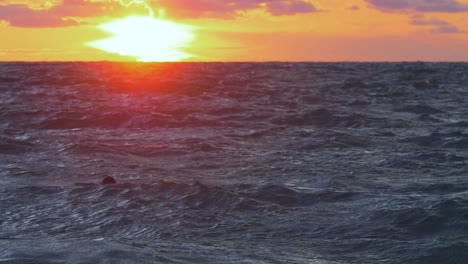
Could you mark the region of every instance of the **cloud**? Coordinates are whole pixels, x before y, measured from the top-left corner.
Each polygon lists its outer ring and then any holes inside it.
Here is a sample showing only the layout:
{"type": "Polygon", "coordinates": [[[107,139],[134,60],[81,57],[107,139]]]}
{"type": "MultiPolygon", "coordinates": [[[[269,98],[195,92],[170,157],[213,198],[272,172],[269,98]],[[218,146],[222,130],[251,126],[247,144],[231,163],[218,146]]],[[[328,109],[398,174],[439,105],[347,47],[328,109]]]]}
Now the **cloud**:
{"type": "Polygon", "coordinates": [[[301,13],[307,13],[316,12],[318,11],[315,6],[307,2],[301,1],[272,1],[269,3],[267,3],[267,9],[269,13],[275,16],[288,15],[293,15],[301,13]]]}
{"type": "MultiPolygon", "coordinates": [[[[81,24],[74,18],[103,16],[110,13],[111,4],[102,2],[89,2],[85,0],[63,0],[61,4],[41,9],[36,9],[26,3],[18,4],[4,5],[0,6],[0,19],[8,22],[11,26],[20,27],[60,27],[73,26],[81,24]]],[[[117,5],[117,2],[112,5],[117,5]]]]}
{"type": "Polygon", "coordinates": [[[441,34],[449,34],[466,33],[455,26],[453,25],[447,25],[445,26],[440,26],[431,30],[432,33],[441,34]]]}
{"type": "MultiPolygon", "coordinates": [[[[74,26],[82,24],[79,18],[86,18],[115,15],[118,11],[123,12],[123,10],[128,11],[118,0],[75,0],[52,1],[41,2],[39,6],[37,1],[15,0],[0,0],[0,19],[8,22],[10,26],[21,27],[59,27],[74,26]]],[[[211,17],[224,18],[231,18],[239,15],[239,12],[257,9],[262,9],[274,16],[294,15],[296,14],[318,12],[319,10],[308,0],[157,0],[148,0],[144,2],[155,8],[165,8],[171,16],[186,18],[211,17]]],[[[143,5],[131,5],[132,10],[139,9],[141,13],[146,11],[143,5]]]]}
{"type": "Polygon", "coordinates": [[[359,11],[360,9],[360,7],[356,5],[352,5],[354,6],[351,6],[345,9],[352,11],[359,11]]]}
{"type": "Polygon", "coordinates": [[[426,18],[422,15],[415,15],[410,18],[410,23],[411,25],[422,26],[436,26],[430,30],[431,33],[442,34],[450,34],[463,33],[465,32],[461,30],[455,26],[451,24],[446,21],[435,18],[428,19],[426,18]]]}
{"type": "Polygon", "coordinates": [[[460,2],[456,0],[390,0],[365,0],[369,5],[371,7],[380,10],[384,11],[403,12],[438,12],[447,13],[464,12],[468,12],[468,4],[460,2]]]}
{"type": "Polygon", "coordinates": [[[293,15],[303,13],[311,13],[319,11],[309,0],[159,0],[157,3],[161,6],[168,9],[170,15],[171,14],[180,17],[188,18],[207,17],[218,17],[227,18],[236,16],[238,12],[247,11],[255,9],[263,9],[271,15],[276,16],[293,15]]]}
{"type": "Polygon", "coordinates": [[[413,15],[410,20],[410,24],[420,26],[427,26],[425,25],[434,26],[444,26],[449,25],[449,23],[443,20],[442,20],[435,18],[427,19],[422,15],[413,15]]]}
{"type": "Polygon", "coordinates": [[[434,26],[429,32],[439,34],[444,34],[465,33],[464,31],[446,21],[435,18],[427,19],[421,14],[424,13],[455,13],[468,12],[468,4],[460,2],[456,0],[391,0],[393,1],[385,0],[365,0],[371,8],[374,8],[386,12],[401,12],[409,14],[416,14],[411,17],[409,24],[417,26],[434,26]]]}
{"type": "Polygon", "coordinates": [[[77,25],[78,23],[72,20],[68,20],[59,16],[54,15],[47,11],[41,10],[33,10],[24,5],[14,5],[10,6],[0,6],[0,19],[6,21],[9,25],[17,27],[53,27],[68,26],[77,25]]]}

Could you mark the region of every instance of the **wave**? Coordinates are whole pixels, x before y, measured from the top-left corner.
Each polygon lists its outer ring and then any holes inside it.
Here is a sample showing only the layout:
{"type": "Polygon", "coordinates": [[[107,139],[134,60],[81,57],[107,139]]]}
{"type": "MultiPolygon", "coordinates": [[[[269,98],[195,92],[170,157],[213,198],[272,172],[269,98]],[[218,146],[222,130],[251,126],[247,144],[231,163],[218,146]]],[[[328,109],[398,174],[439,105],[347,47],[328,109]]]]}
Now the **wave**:
{"type": "Polygon", "coordinates": [[[31,261],[60,262],[70,252],[91,257],[88,262],[114,262],[116,255],[128,261],[150,263],[155,259],[167,262],[261,263],[309,263],[315,261],[329,263],[434,263],[442,261],[456,263],[465,257],[467,222],[467,187],[464,178],[468,153],[466,91],[468,63],[120,63],[100,62],[96,63],[0,63],[0,216],[0,259],[20,263],[31,261]],[[115,177],[117,184],[98,184],[106,177],[115,177]]]}

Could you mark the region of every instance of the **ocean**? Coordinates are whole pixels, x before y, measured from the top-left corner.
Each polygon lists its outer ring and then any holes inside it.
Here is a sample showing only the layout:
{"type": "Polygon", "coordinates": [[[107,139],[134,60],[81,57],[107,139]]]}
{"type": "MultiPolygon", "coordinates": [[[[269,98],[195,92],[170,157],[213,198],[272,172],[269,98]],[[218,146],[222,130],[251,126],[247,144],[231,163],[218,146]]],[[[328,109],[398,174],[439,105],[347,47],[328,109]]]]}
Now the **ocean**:
{"type": "Polygon", "coordinates": [[[115,62],[73,63],[4,63],[0,68],[0,263],[333,263],[468,263],[468,63],[119,63],[115,62]]]}

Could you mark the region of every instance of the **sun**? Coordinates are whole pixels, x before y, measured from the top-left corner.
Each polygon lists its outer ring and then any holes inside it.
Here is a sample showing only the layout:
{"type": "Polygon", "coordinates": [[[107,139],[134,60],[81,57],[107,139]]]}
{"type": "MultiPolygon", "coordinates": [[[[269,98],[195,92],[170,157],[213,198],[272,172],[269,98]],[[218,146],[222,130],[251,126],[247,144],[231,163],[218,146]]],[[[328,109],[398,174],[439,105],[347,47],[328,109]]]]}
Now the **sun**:
{"type": "Polygon", "coordinates": [[[157,62],[180,61],[194,56],[184,51],[195,38],[194,31],[194,27],[148,16],[133,16],[121,19],[97,26],[98,28],[111,34],[112,36],[108,38],[87,43],[87,45],[110,53],[133,57],[142,62],[157,62]]]}

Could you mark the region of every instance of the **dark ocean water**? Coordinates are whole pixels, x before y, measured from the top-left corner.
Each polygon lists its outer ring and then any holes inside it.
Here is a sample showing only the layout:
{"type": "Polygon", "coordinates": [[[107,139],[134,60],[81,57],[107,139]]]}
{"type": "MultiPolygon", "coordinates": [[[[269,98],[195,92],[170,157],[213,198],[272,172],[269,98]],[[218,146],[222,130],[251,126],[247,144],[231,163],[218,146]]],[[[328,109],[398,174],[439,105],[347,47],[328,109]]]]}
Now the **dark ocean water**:
{"type": "Polygon", "coordinates": [[[458,63],[204,63],[144,64],[105,63],[0,63],[0,263],[468,263],[468,64],[458,63]],[[117,184],[104,185],[100,182],[107,176],[115,177],[117,184]]]}

